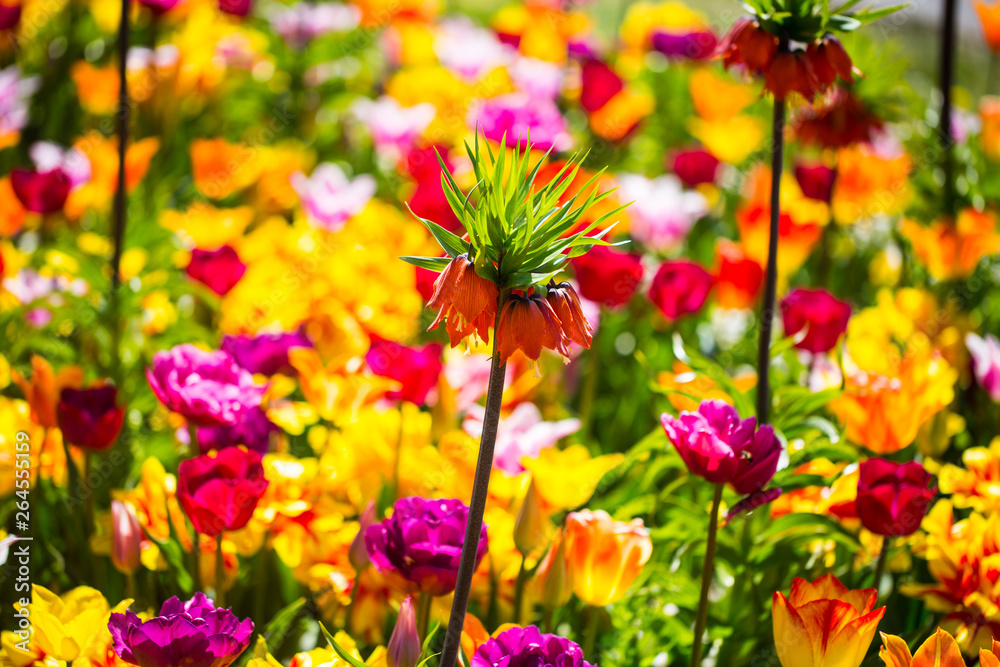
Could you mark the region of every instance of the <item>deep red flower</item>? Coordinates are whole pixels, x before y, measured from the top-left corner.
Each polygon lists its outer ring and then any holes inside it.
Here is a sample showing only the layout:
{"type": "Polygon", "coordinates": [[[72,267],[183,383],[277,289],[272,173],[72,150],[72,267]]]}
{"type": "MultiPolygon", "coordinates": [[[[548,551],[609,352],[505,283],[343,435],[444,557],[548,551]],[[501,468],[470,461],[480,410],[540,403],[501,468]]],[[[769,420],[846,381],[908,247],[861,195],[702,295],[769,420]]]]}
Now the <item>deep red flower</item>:
{"type": "Polygon", "coordinates": [[[222,12],[242,17],[247,15],[250,11],[252,6],[252,0],[219,0],[219,8],[222,12]]]}
{"type": "Polygon", "coordinates": [[[782,322],[786,335],[793,336],[806,329],[806,336],[794,346],[813,353],[827,352],[834,347],[838,339],[846,330],[851,311],[850,305],[837,299],[826,290],[798,288],[789,293],[781,303],[782,322]]]}
{"type": "Polygon", "coordinates": [[[607,102],[624,88],[623,80],[605,63],[599,60],[591,58],[586,60],[582,63],[580,102],[582,108],[588,112],[593,112],[604,106],[607,102]]]}
{"type": "Polygon", "coordinates": [[[858,516],[866,529],[877,534],[892,537],[909,535],[918,530],[937,488],[929,487],[931,476],[918,462],[896,463],[880,458],[865,460],[860,464],[856,503],[858,516]]]}
{"type": "Polygon", "coordinates": [[[828,33],[821,38],[809,44],[807,48],[807,54],[812,69],[820,83],[824,85],[833,84],[838,76],[848,82],[853,82],[854,78],[852,61],[841,43],[834,35],[828,33]]]}
{"type": "Polygon", "coordinates": [[[549,302],[539,294],[534,293],[529,295],[512,294],[505,303],[501,312],[497,334],[497,344],[502,364],[517,350],[521,350],[525,356],[534,361],[539,358],[542,348],[550,349],[568,357],[570,353],[568,342],[563,333],[560,321],[549,302]]]}
{"type": "Polygon", "coordinates": [[[821,84],[813,70],[806,52],[801,50],[781,52],[775,55],[764,72],[765,88],[773,94],[776,100],[782,100],[792,93],[797,93],[811,101],[820,90],[821,84]]]}
{"type": "Polygon", "coordinates": [[[265,478],[260,454],[237,447],[228,447],[217,452],[214,456],[210,454],[202,455],[183,461],[178,468],[177,493],[178,501],[197,531],[208,536],[214,536],[224,531],[237,530],[246,526],[269,483],[265,478]]]}
{"type": "Polygon", "coordinates": [[[86,389],[63,388],[57,408],[57,418],[64,440],[69,443],[92,451],[101,452],[110,449],[116,441],[123,423],[124,410],[117,405],[117,389],[111,385],[86,389]]]}
{"type": "Polygon", "coordinates": [[[718,303],[725,308],[750,308],[756,303],[764,277],[764,269],[755,261],[747,257],[741,247],[732,241],[720,240],[717,246],[717,255],[716,284],[718,303]]]}
{"type": "Polygon", "coordinates": [[[741,65],[747,68],[751,73],[756,74],[766,70],[777,52],[779,44],[777,37],[761,28],[755,20],[745,17],[740,19],[735,23],[719,45],[715,54],[722,57],[725,68],[735,65],[741,65]]]}
{"type": "Polygon", "coordinates": [[[660,266],[649,289],[649,298],[669,320],[674,320],[684,315],[696,312],[702,307],[714,282],[713,278],[702,266],[690,261],[678,260],[665,262],[660,266]]]}
{"type": "Polygon", "coordinates": [[[60,169],[42,172],[25,169],[13,169],[10,176],[14,193],[26,210],[42,214],[50,214],[62,210],[71,188],[70,178],[60,169]]]}
{"type": "Polygon", "coordinates": [[[618,252],[606,246],[596,246],[584,255],[574,258],[570,261],[575,271],[581,294],[584,298],[611,307],[622,306],[632,298],[643,275],[643,269],[640,255],[618,252]]]}
{"type": "Polygon", "coordinates": [[[809,164],[797,163],[794,168],[794,176],[804,195],[809,198],[827,203],[831,201],[836,174],[835,170],[821,163],[809,164]]]}
{"type": "Polygon", "coordinates": [[[239,281],[246,271],[246,265],[242,262],[234,249],[228,245],[212,251],[194,249],[191,254],[191,259],[186,270],[189,277],[202,283],[218,295],[223,296],[229,292],[239,281]]]}
{"type": "Polygon", "coordinates": [[[719,165],[719,160],[708,151],[699,148],[680,151],[673,157],[672,170],[683,183],[689,187],[707,183],[714,183],[716,178],[719,165]]]}
{"type": "Polygon", "coordinates": [[[8,4],[4,2],[0,2],[0,30],[11,30],[17,27],[20,20],[22,10],[19,2],[8,4]]]}
{"type": "Polygon", "coordinates": [[[413,148],[407,156],[406,165],[408,173],[416,182],[416,188],[408,200],[408,206],[418,216],[430,220],[455,233],[464,234],[464,228],[448,202],[441,181],[442,170],[435,151],[439,151],[450,170],[451,164],[447,157],[447,148],[443,147],[413,148]]]}
{"type": "Polygon", "coordinates": [[[404,400],[419,405],[425,404],[429,392],[436,386],[442,369],[441,354],[441,345],[434,343],[418,348],[405,346],[372,334],[371,345],[365,359],[369,367],[376,375],[389,378],[400,383],[402,388],[386,393],[387,398],[404,400]]]}
{"type": "Polygon", "coordinates": [[[440,274],[434,284],[434,292],[426,307],[439,309],[437,317],[428,329],[435,330],[443,319],[447,320],[446,327],[451,345],[455,347],[468,335],[475,333],[486,343],[489,339],[489,329],[494,323],[499,292],[494,283],[478,275],[467,254],[462,254],[452,260],[440,274]]]}
{"type": "Polygon", "coordinates": [[[546,297],[561,325],[563,336],[573,342],[587,349],[591,347],[593,331],[583,312],[579,297],[572,285],[564,282],[557,285],[550,283],[546,297]]]}

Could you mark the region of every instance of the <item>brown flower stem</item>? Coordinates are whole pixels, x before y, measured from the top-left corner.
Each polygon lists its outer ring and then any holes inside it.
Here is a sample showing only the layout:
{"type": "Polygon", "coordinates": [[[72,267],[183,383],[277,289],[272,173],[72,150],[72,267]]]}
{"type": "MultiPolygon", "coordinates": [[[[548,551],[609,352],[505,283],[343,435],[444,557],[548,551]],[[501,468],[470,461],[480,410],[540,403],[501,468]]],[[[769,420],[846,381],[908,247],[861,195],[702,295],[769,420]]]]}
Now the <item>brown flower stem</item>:
{"type": "Polygon", "coordinates": [[[216,537],[215,570],[215,604],[216,608],[222,608],[224,605],[224,574],[223,539],[223,534],[221,531],[216,537]]]}
{"type": "Polygon", "coordinates": [[[775,99],[772,132],[772,161],[769,241],[764,294],[760,319],[760,332],[758,352],[757,416],[758,424],[768,423],[771,401],[769,382],[770,345],[776,298],[778,242],[779,236],[780,198],[780,183],[783,166],[783,140],[786,104],[784,100],[775,99]]]}
{"type": "Polygon", "coordinates": [[[200,535],[196,530],[193,533],[192,545],[193,565],[192,579],[195,592],[204,590],[203,589],[200,570],[200,535]]]}
{"type": "Polygon", "coordinates": [[[891,538],[884,535],[881,549],[877,561],[875,571],[875,576],[873,585],[877,591],[885,570],[888,552],[891,538]]]}
{"type": "Polygon", "coordinates": [[[506,293],[502,289],[498,299],[495,321],[492,360],[486,402],[483,427],[467,523],[453,601],[440,659],[440,667],[455,667],[461,643],[461,635],[467,610],[473,574],[476,568],[476,562],[490,477],[493,465],[494,450],[500,416],[506,365],[501,360],[497,342],[499,320],[506,293]]]}
{"type": "Polygon", "coordinates": [[[956,0],[944,0],[943,15],[941,26],[941,47],[939,81],[942,97],[942,104],[938,129],[942,146],[942,166],[944,177],[944,214],[950,218],[954,215],[954,199],[955,193],[953,147],[954,143],[951,130],[952,110],[951,93],[954,71],[956,19],[956,0]]]}
{"type": "Polygon", "coordinates": [[[421,642],[426,639],[429,626],[430,617],[433,600],[433,596],[425,592],[421,592],[418,598],[417,619],[416,617],[418,635],[421,642]]]}
{"type": "Polygon", "coordinates": [[[715,485],[709,528],[706,543],[706,549],[703,562],[701,587],[695,625],[690,667],[700,667],[702,658],[703,644],[703,637],[707,623],[708,607],[708,595],[714,571],[714,561],[719,514],[724,484],[719,483],[715,485]]]}
{"type": "Polygon", "coordinates": [[[129,41],[129,15],[131,4],[130,0],[122,0],[120,23],[118,33],[119,80],[118,121],[118,167],[117,186],[114,199],[113,224],[113,253],[111,261],[111,286],[109,302],[111,337],[112,344],[111,357],[112,378],[121,386],[120,367],[120,339],[121,335],[119,322],[120,306],[120,267],[123,250],[127,214],[126,207],[126,157],[129,129],[129,108],[127,78],[127,57],[129,41]]]}

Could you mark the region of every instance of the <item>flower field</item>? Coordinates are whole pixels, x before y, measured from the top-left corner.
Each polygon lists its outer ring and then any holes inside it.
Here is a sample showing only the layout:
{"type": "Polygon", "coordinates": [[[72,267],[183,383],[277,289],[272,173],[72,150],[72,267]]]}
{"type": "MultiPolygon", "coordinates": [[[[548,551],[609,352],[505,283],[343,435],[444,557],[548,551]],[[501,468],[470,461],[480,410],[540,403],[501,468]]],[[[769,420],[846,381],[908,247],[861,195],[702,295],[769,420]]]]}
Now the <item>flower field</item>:
{"type": "Polygon", "coordinates": [[[1000,96],[1000,4],[944,0],[912,7],[869,7],[854,0],[643,1],[245,0],[0,0],[0,667],[861,667],[1000,667],[1000,96]],[[960,11],[975,9],[976,31],[957,25],[960,11]]]}

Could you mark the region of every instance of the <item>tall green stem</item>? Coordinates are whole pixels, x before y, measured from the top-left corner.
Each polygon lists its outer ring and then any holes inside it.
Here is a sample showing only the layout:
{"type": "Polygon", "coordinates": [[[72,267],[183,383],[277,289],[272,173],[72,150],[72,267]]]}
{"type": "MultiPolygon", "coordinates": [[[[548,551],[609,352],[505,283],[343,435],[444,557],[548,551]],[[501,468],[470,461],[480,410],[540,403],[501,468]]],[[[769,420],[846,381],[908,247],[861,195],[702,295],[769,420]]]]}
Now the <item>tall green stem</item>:
{"type": "Polygon", "coordinates": [[[690,667],[699,667],[701,663],[703,646],[703,637],[707,623],[708,607],[708,596],[713,576],[719,514],[724,484],[716,484],[714,494],[709,527],[706,543],[706,549],[703,563],[701,589],[695,624],[693,644],[690,667]]]}
{"type": "Polygon", "coordinates": [[[530,572],[525,565],[525,558],[523,555],[522,560],[515,583],[514,600],[514,607],[513,611],[515,624],[521,625],[522,623],[524,600],[524,589],[530,577],[530,572]]]}
{"type": "MultiPolygon", "coordinates": [[[[775,307],[777,280],[777,265],[780,210],[780,184],[783,166],[783,137],[785,121],[785,101],[775,99],[774,104],[772,135],[772,162],[768,256],[765,281],[765,289],[760,319],[760,333],[758,355],[757,423],[768,423],[771,401],[769,382],[770,344],[775,307]]],[[[787,42],[783,42],[781,47],[787,49],[787,42]]]]}
{"type": "Polygon", "coordinates": [[[418,599],[417,618],[416,617],[418,634],[421,642],[426,639],[428,630],[433,596],[425,592],[421,592],[418,599]]]}
{"type": "Polygon", "coordinates": [[[600,609],[595,606],[587,606],[585,611],[586,625],[584,639],[584,644],[582,648],[584,658],[591,662],[595,661],[594,653],[596,645],[596,640],[598,632],[599,618],[600,609]]]}
{"type": "Polygon", "coordinates": [[[215,604],[216,608],[223,608],[225,595],[224,590],[224,579],[225,575],[224,568],[223,545],[223,533],[220,532],[216,537],[215,572],[215,604]]]}
{"type": "Polygon", "coordinates": [[[877,561],[873,586],[878,590],[880,582],[883,576],[885,570],[888,552],[891,538],[886,535],[883,539],[883,543],[877,561]]]}
{"type": "Polygon", "coordinates": [[[455,667],[461,644],[461,638],[476,562],[490,477],[493,465],[494,450],[500,416],[505,370],[497,345],[498,326],[505,296],[503,289],[498,299],[494,330],[492,361],[486,401],[484,420],[468,517],[453,601],[441,655],[440,667],[455,667]]]}
{"type": "Polygon", "coordinates": [[[192,575],[194,591],[203,591],[200,563],[201,562],[200,551],[200,535],[196,530],[193,533],[192,547],[193,565],[192,575]]]}
{"type": "Polygon", "coordinates": [[[403,447],[404,427],[404,401],[400,400],[398,406],[399,425],[395,452],[393,474],[393,491],[396,499],[401,498],[400,489],[400,461],[403,447]]]}

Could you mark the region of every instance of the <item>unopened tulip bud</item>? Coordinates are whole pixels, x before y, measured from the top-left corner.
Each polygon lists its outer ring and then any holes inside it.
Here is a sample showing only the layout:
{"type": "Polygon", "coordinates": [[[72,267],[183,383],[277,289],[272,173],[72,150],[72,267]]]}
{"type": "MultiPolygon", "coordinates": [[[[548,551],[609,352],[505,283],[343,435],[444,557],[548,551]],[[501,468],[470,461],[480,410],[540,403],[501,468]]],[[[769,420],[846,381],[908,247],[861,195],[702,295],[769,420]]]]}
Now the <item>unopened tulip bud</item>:
{"type": "Polygon", "coordinates": [[[352,542],[349,548],[349,560],[355,571],[359,573],[368,567],[370,563],[364,536],[367,528],[376,522],[375,511],[375,502],[370,500],[360,516],[359,521],[359,530],[352,542]]]}
{"type": "Polygon", "coordinates": [[[548,552],[540,564],[536,576],[537,594],[542,605],[550,610],[567,604],[571,596],[573,587],[572,572],[568,565],[565,540],[561,530],[557,533],[548,552]]]}
{"type": "Polygon", "coordinates": [[[535,550],[540,544],[545,536],[547,524],[547,516],[542,508],[540,499],[533,479],[529,484],[527,492],[516,517],[514,528],[514,539],[515,545],[522,555],[527,555],[535,550]]]}
{"type": "Polygon", "coordinates": [[[142,530],[132,507],[124,502],[114,499],[111,504],[112,532],[112,546],[111,557],[114,567],[125,574],[130,574],[139,569],[140,565],[142,530]]]}
{"type": "Polygon", "coordinates": [[[417,629],[416,615],[412,603],[412,597],[408,596],[403,601],[397,621],[387,647],[386,659],[389,667],[416,667],[419,663],[422,650],[420,638],[417,629]]]}

